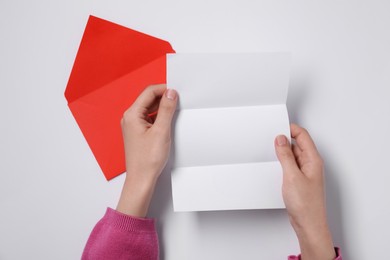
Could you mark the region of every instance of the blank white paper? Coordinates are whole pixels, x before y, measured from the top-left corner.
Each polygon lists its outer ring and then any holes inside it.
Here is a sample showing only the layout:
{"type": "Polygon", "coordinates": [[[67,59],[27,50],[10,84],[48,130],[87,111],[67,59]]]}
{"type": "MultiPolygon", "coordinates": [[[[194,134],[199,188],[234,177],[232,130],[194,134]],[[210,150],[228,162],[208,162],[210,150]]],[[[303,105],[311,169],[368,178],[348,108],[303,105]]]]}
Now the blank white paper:
{"type": "Polygon", "coordinates": [[[175,167],[205,166],[212,165],[265,162],[277,160],[274,150],[274,137],[281,133],[285,133],[289,131],[287,111],[285,105],[276,105],[274,106],[260,106],[206,109],[185,109],[178,112],[176,123],[174,142],[175,156],[173,163],[175,167]]]}
{"type": "Polygon", "coordinates": [[[274,152],[274,138],[281,133],[289,137],[289,123],[286,105],[290,64],[290,55],[285,53],[254,53],[250,54],[167,54],[167,88],[173,88],[179,91],[179,103],[174,132],[172,184],[174,211],[228,210],[241,209],[284,208],[281,192],[281,168],[274,152]]]}

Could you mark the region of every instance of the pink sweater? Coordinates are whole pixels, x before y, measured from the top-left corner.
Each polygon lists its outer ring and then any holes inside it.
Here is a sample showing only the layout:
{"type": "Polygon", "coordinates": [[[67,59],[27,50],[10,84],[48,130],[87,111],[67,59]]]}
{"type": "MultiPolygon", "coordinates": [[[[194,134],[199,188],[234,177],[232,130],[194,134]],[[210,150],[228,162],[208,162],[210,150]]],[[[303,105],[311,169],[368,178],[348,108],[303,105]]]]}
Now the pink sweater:
{"type": "MultiPolygon", "coordinates": [[[[126,215],[107,207],[107,210],[104,216],[96,225],[92,231],[86,245],[82,256],[82,260],[120,260],[124,259],[139,260],[159,260],[159,255],[158,238],[155,225],[155,221],[151,219],[138,218],[126,215]]],[[[301,256],[289,256],[287,260],[299,260],[301,256]]],[[[338,251],[338,256],[335,260],[342,260],[341,256],[338,251]]]]}

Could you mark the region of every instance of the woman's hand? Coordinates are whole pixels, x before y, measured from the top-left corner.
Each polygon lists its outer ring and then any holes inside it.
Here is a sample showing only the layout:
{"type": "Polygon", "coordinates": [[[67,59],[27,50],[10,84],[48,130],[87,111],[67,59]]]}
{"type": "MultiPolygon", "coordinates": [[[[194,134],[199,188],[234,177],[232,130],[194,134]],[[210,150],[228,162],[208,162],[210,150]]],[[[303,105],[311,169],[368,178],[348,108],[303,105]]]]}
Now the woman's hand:
{"type": "Polygon", "coordinates": [[[165,85],[153,85],[144,90],[131,107],[125,112],[121,123],[123,135],[126,160],[126,179],[118,205],[117,210],[125,214],[140,217],[145,217],[147,212],[157,179],[166,165],[169,156],[171,144],[171,124],[177,103],[177,94],[175,90],[167,89],[165,85]]]}
{"type": "Polygon", "coordinates": [[[297,142],[290,147],[288,140],[285,136],[278,136],[275,140],[275,145],[276,153],[283,169],[283,185],[282,189],[283,197],[289,216],[292,225],[298,237],[301,249],[302,259],[314,259],[318,260],[325,259],[335,259],[335,252],[330,232],[328,227],[326,213],[324,189],[323,162],[312,139],[307,131],[297,125],[291,124],[291,136],[297,142]]]}

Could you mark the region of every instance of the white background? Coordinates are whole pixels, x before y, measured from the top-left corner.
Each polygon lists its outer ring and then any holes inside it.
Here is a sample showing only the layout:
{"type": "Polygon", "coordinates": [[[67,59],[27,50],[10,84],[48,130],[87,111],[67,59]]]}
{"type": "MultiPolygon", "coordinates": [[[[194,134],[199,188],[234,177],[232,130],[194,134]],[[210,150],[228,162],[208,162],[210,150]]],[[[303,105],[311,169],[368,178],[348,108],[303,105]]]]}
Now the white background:
{"type": "MultiPolygon", "coordinates": [[[[91,230],[108,206],[115,207],[123,180],[123,176],[107,183],[68,108],[63,94],[88,16],[92,14],[170,41],[177,52],[214,52],[291,51],[293,55],[292,75],[287,103],[291,120],[305,126],[311,132],[326,163],[328,211],[335,244],[342,247],[344,259],[386,259],[389,254],[390,212],[389,208],[390,188],[389,153],[390,141],[390,1],[251,1],[211,0],[183,1],[82,1],[78,0],[58,1],[10,1],[0,0],[0,259],[78,259],[91,230]]],[[[162,174],[149,216],[157,217],[161,242],[161,259],[169,260],[198,259],[286,259],[287,254],[299,252],[298,244],[284,210],[268,210],[192,213],[172,213],[170,178],[166,172],[162,174]]]]}

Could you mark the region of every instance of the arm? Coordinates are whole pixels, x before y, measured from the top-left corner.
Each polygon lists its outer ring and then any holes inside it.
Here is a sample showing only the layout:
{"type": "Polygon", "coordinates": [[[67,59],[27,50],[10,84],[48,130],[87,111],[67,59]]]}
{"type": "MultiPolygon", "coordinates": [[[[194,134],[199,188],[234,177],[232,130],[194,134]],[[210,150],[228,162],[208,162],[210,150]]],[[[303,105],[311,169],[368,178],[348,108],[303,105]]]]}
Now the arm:
{"type": "Polygon", "coordinates": [[[276,153],[283,169],[283,184],[282,189],[283,197],[292,227],[295,231],[298,238],[301,251],[301,259],[331,260],[336,258],[336,254],[327,221],[325,204],[323,162],[308,132],[304,129],[292,123],[291,128],[291,134],[295,142],[291,147],[286,136],[278,136],[275,140],[275,145],[276,153]]]}
{"type": "Polygon", "coordinates": [[[145,219],[157,180],[165,166],[168,159],[171,143],[171,122],[177,105],[177,93],[173,90],[167,90],[165,85],[154,85],[145,90],[125,113],[121,122],[124,142],[126,161],[126,177],[120,198],[116,210],[108,209],[104,217],[97,223],[90,236],[83,253],[82,259],[158,259],[158,242],[154,219],[145,219]],[[157,117],[154,112],[158,110],[157,117]]]}

